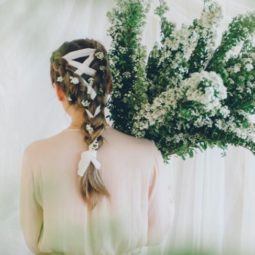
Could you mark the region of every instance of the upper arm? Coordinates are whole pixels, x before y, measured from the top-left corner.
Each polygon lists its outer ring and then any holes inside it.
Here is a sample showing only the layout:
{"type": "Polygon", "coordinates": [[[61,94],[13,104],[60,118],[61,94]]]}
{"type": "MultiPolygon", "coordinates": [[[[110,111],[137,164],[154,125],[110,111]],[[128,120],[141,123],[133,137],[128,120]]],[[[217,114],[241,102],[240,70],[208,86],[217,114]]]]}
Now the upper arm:
{"type": "Polygon", "coordinates": [[[161,153],[153,141],[153,147],[154,163],[151,175],[149,190],[149,200],[148,223],[148,244],[151,245],[160,244],[170,231],[173,219],[174,213],[174,204],[170,187],[169,169],[167,168],[165,164],[161,153]]]}
{"type": "Polygon", "coordinates": [[[26,148],[23,154],[20,177],[20,214],[19,218],[22,231],[24,235],[25,240],[30,250],[35,253],[39,253],[38,246],[38,242],[40,234],[43,221],[43,215],[42,209],[36,200],[35,192],[36,190],[35,186],[35,182],[33,172],[33,164],[31,163],[32,159],[31,150],[30,146],[26,148]]]}

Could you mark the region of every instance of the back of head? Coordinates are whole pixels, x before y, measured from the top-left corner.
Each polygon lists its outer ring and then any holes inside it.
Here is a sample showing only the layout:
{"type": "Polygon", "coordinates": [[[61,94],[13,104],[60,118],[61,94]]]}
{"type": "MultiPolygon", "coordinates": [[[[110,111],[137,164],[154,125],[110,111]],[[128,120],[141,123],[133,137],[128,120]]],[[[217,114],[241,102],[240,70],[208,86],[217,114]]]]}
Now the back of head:
{"type": "MultiPolygon", "coordinates": [[[[112,80],[107,52],[104,46],[98,41],[91,39],[79,39],[69,42],[65,42],[56,50],[52,54],[50,59],[51,63],[50,70],[51,80],[56,86],[60,86],[67,97],[70,105],[82,109],[84,120],[80,128],[84,134],[84,142],[88,145],[90,149],[95,151],[101,147],[105,139],[101,134],[108,124],[107,123],[104,111],[110,94],[112,90],[112,80]]],[[[93,209],[100,195],[110,196],[103,182],[98,170],[91,160],[86,170],[81,177],[80,182],[80,190],[85,202],[88,203],[89,208],[93,209]]]]}

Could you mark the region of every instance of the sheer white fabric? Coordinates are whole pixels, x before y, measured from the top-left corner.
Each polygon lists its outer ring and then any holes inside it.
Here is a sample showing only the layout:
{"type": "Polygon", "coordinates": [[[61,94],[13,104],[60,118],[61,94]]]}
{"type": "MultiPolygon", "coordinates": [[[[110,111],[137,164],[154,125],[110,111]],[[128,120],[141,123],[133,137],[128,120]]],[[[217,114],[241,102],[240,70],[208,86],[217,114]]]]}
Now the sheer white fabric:
{"type": "Polygon", "coordinates": [[[170,180],[160,152],[152,141],[145,139],[138,139],[120,132],[113,128],[109,127],[102,134],[105,141],[97,152],[97,158],[101,164],[100,172],[103,181],[110,195],[109,199],[103,196],[91,212],[82,199],[77,171],[77,166],[81,152],[88,149],[83,140],[83,133],[79,130],[67,129],[46,139],[37,140],[26,147],[22,160],[20,190],[20,222],[27,245],[34,254],[42,254],[47,253],[51,254],[82,255],[125,255],[140,251],[145,254],[147,247],[156,246],[160,247],[169,234],[172,225],[174,213],[174,203],[170,187],[170,180]]]}
{"type": "MultiPolygon", "coordinates": [[[[51,87],[49,75],[49,57],[52,51],[64,41],[76,38],[88,37],[101,40],[109,48],[110,38],[106,36],[108,21],[105,14],[114,4],[114,0],[87,0],[83,1],[67,0],[58,1],[8,0],[0,0],[0,19],[1,23],[0,32],[1,41],[0,53],[1,57],[0,66],[0,115],[1,119],[0,132],[1,145],[0,154],[0,254],[30,254],[24,242],[18,223],[18,200],[21,154],[26,145],[39,138],[43,138],[57,132],[67,125],[69,120],[58,103],[51,87]]],[[[171,181],[173,185],[177,209],[174,228],[171,237],[171,247],[179,247],[183,242],[199,248],[212,247],[220,253],[230,245],[236,251],[241,251],[245,254],[254,254],[255,248],[255,223],[253,215],[255,214],[255,203],[253,203],[255,192],[254,156],[249,152],[243,149],[231,148],[226,158],[222,158],[218,150],[209,150],[204,154],[199,153],[196,157],[185,162],[179,159],[174,159],[170,164],[171,181]]],[[[169,16],[179,24],[183,22],[187,23],[199,14],[203,2],[199,0],[166,1],[170,4],[169,16]]],[[[231,16],[255,8],[254,0],[219,0],[225,11],[225,18],[221,30],[225,27],[231,16]]],[[[144,36],[143,41],[149,48],[159,35],[158,20],[150,13],[144,36]]]]}

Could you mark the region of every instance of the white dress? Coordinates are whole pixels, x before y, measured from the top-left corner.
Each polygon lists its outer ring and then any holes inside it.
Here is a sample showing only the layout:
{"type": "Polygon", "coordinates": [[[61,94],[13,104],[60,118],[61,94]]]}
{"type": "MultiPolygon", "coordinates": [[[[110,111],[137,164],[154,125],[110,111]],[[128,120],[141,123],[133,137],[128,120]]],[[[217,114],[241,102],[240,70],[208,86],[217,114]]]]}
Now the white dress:
{"type": "Polygon", "coordinates": [[[87,209],[79,190],[77,168],[81,153],[87,148],[83,140],[83,135],[79,129],[65,129],[61,132],[48,138],[35,141],[26,147],[24,151],[21,171],[20,194],[20,224],[28,247],[35,254],[101,255],[120,254],[140,254],[148,246],[161,244],[171,229],[174,213],[174,204],[172,198],[169,178],[165,178],[168,170],[165,166],[161,153],[157,148],[154,142],[144,138],[136,138],[109,127],[103,133],[105,141],[98,151],[97,158],[101,164],[100,170],[103,181],[111,196],[110,200],[103,196],[91,213],[87,209]]]}

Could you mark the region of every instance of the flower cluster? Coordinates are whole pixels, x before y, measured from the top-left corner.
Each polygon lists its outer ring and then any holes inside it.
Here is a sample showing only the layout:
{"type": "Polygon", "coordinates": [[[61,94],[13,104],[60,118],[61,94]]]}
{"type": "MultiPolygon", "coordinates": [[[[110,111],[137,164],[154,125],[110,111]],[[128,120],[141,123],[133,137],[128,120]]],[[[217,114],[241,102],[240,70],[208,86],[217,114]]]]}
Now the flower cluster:
{"type": "Polygon", "coordinates": [[[223,83],[222,78],[218,74],[214,72],[209,72],[203,71],[200,73],[193,73],[190,78],[184,80],[181,87],[186,89],[186,100],[191,101],[197,102],[201,104],[205,107],[207,111],[215,110],[221,107],[221,101],[227,97],[227,90],[223,83]]]}
{"type": "Polygon", "coordinates": [[[194,20],[191,25],[184,25],[179,29],[165,17],[168,8],[166,2],[162,0],[154,13],[159,16],[161,28],[161,43],[156,42],[146,61],[145,49],[141,44],[141,32],[146,18],[146,5],[139,0],[118,0],[118,5],[109,15],[112,25],[109,30],[112,41],[110,60],[113,72],[114,82],[110,112],[116,128],[122,131],[137,137],[145,137],[154,141],[166,160],[173,154],[184,157],[193,156],[196,149],[204,150],[215,145],[225,150],[229,144],[243,146],[255,153],[255,127],[249,116],[255,113],[255,103],[254,99],[255,89],[255,47],[254,43],[255,21],[255,14],[250,13],[237,16],[230,23],[227,30],[223,34],[219,45],[217,47],[217,29],[222,16],[221,7],[213,0],[204,0],[204,8],[199,18],[194,20]]]}

